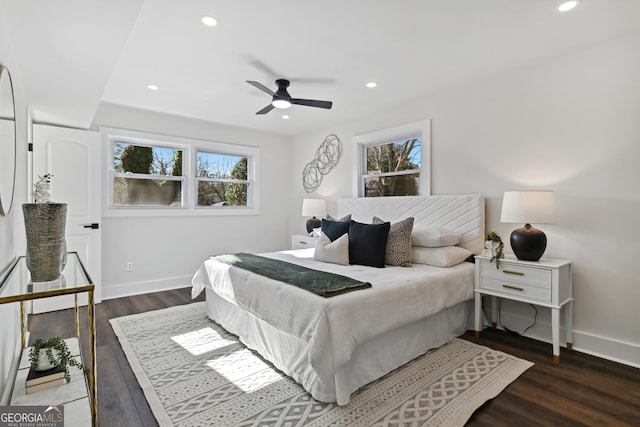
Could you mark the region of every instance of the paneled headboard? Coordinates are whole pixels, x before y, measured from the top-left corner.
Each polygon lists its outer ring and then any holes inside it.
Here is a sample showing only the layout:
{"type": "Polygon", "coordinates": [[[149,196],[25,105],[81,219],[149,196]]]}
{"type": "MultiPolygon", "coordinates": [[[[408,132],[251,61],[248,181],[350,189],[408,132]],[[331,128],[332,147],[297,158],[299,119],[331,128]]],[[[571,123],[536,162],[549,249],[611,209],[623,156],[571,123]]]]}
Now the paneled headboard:
{"type": "Polygon", "coordinates": [[[430,227],[442,227],[463,232],[463,239],[459,245],[466,248],[476,254],[480,254],[484,246],[485,238],[485,221],[484,198],[479,194],[472,194],[468,195],[441,195],[421,197],[417,196],[394,197],[354,198],[339,199],[337,205],[338,218],[350,213],[353,220],[370,224],[374,215],[387,221],[395,222],[410,217],[414,217],[414,229],[430,227]]]}

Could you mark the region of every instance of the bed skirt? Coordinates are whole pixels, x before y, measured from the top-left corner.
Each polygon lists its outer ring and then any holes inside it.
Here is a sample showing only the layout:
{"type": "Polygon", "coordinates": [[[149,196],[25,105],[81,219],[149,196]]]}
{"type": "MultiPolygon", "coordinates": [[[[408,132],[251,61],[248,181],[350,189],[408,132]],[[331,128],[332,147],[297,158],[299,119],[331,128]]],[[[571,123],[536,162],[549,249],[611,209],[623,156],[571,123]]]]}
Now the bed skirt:
{"type": "Polygon", "coordinates": [[[256,351],[280,370],[301,384],[316,400],[324,402],[336,402],[340,405],[348,404],[352,393],[361,387],[434,348],[437,348],[465,332],[473,311],[473,300],[465,301],[428,317],[384,333],[359,345],[353,353],[351,358],[346,364],[336,367],[330,372],[318,372],[311,365],[310,347],[307,343],[292,335],[282,332],[257,317],[222,298],[207,287],[206,291],[207,311],[210,318],[230,332],[239,336],[242,342],[249,348],[256,351]]]}

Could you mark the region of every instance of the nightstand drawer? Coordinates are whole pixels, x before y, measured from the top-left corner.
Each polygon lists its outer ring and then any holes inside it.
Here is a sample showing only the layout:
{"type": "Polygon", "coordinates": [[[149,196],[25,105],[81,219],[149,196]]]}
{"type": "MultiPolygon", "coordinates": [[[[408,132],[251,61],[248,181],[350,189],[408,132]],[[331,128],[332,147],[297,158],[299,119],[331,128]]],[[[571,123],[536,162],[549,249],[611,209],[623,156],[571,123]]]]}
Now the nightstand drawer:
{"type": "Polygon", "coordinates": [[[510,295],[518,296],[529,299],[535,299],[544,302],[551,302],[551,286],[538,286],[529,284],[491,278],[485,277],[480,278],[480,289],[495,291],[510,295]]]}
{"type": "Polygon", "coordinates": [[[506,281],[516,281],[520,283],[528,283],[535,284],[549,288],[551,287],[552,277],[552,273],[550,269],[536,268],[512,264],[504,262],[500,262],[499,268],[496,268],[495,263],[490,263],[482,260],[480,275],[483,277],[506,281]]]}
{"type": "Polygon", "coordinates": [[[317,242],[317,237],[315,237],[304,235],[291,235],[291,248],[296,249],[315,248],[316,240],[317,242]]]}

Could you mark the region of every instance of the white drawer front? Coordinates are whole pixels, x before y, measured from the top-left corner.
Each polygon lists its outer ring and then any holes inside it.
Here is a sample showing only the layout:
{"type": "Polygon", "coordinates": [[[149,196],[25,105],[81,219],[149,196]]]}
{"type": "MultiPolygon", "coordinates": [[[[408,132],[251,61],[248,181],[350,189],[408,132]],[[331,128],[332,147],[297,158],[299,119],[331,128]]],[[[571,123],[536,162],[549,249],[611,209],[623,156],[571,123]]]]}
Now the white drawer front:
{"type": "Polygon", "coordinates": [[[496,263],[482,262],[480,274],[484,277],[508,281],[515,281],[523,283],[530,283],[551,288],[552,274],[550,269],[537,268],[517,265],[501,262],[497,270],[495,264],[496,263]]]}
{"type": "Polygon", "coordinates": [[[291,245],[292,249],[297,249],[314,248],[317,239],[309,236],[292,236],[291,241],[291,245]]]}
{"type": "Polygon", "coordinates": [[[532,285],[524,283],[502,280],[492,278],[482,277],[480,280],[480,288],[499,292],[510,295],[520,296],[526,298],[534,299],[545,302],[551,302],[551,287],[544,287],[532,285]]]}

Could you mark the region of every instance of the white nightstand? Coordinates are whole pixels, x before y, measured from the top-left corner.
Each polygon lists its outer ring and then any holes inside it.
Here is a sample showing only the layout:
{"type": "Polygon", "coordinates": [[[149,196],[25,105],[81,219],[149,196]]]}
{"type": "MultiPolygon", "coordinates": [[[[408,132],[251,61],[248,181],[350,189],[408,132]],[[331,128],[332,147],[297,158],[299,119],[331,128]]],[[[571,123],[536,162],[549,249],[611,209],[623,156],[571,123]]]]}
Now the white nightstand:
{"type": "Polygon", "coordinates": [[[560,353],[559,337],[560,327],[560,312],[564,307],[566,334],[567,350],[572,350],[572,319],[573,315],[572,278],[571,261],[541,258],[538,262],[523,261],[512,258],[501,258],[498,269],[495,262],[490,262],[490,257],[476,256],[475,273],[475,324],[476,336],[479,336],[482,326],[482,295],[488,295],[493,297],[492,306],[492,326],[496,326],[497,308],[496,298],[504,298],[550,308],[551,312],[553,353],[555,363],[559,363],[560,353]]]}
{"type": "Polygon", "coordinates": [[[314,248],[318,238],[307,235],[297,235],[295,234],[291,236],[291,249],[295,249],[314,248]]]}

